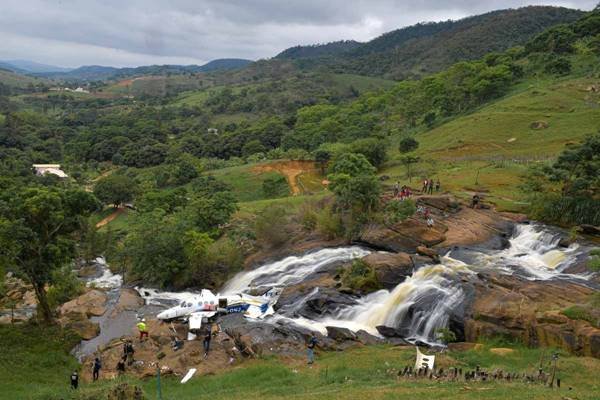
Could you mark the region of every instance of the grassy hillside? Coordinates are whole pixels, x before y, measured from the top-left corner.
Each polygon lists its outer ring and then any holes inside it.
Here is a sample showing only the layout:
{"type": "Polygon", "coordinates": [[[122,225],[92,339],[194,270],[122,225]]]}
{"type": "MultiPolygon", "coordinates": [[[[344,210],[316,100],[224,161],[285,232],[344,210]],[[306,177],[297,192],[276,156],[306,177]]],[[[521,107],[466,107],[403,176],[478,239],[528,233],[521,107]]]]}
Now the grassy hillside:
{"type": "Polygon", "coordinates": [[[12,92],[17,93],[30,88],[35,87],[48,86],[49,82],[45,80],[15,73],[4,69],[0,68],[0,84],[7,86],[12,92]]]}
{"type": "MultiPolygon", "coordinates": [[[[455,119],[415,136],[420,143],[417,153],[423,161],[414,168],[415,183],[426,177],[439,178],[444,190],[450,190],[469,197],[476,191],[486,193],[489,200],[506,209],[520,210],[523,205],[518,187],[520,183],[520,176],[524,174],[529,166],[554,159],[568,144],[580,141],[584,136],[596,132],[600,126],[600,94],[591,90],[599,82],[595,78],[571,78],[556,80],[530,80],[522,84],[513,94],[486,106],[473,113],[455,119]]],[[[399,163],[400,156],[394,144],[389,165],[381,174],[406,182],[406,168],[399,163]]]]}
{"type": "MultiPolygon", "coordinates": [[[[557,377],[561,378],[561,389],[550,389],[539,384],[528,384],[521,382],[438,382],[421,379],[397,378],[397,371],[414,363],[415,352],[412,347],[369,346],[341,352],[318,353],[315,367],[307,367],[303,358],[268,358],[257,360],[246,360],[232,371],[210,376],[197,376],[185,385],[180,384],[178,378],[162,377],[162,399],[196,400],[201,398],[222,399],[279,399],[292,397],[299,399],[391,399],[408,397],[412,399],[496,399],[519,398],[552,400],[571,398],[583,400],[593,400],[600,389],[600,383],[595,378],[600,371],[600,361],[596,359],[575,357],[560,353],[557,377]]],[[[20,327],[2,326],[0,330],[0,343],[5,351],[0,354],[0,387],[2,398],[7,400],[40,399],[53,400],[105,398],[106,392],[115,382],[82,383],[78,392],[74,393],[68,387],[69,374],[78,367],[74,358],[67,353],[73,343],[68,336],[51,329],[42,330],[30,326],[20,327]]],[[[513,372],[535,374],[541,361],[545,370],[550,371],[549,351],[525,348],[514,344],[488,341],[474,349],[463,351],[450,351],[438,355],[435,367],[459,367],[466,371],[479,366],[489,371],[500,369],[513,372]],[[507,347],[513,351],[496,351],[490,349],[507,347]]],[[[141,386],[149,399],[156,399],[156,380],[151,378],[142,381],[125,377],[120,381],[141,386]]]]}

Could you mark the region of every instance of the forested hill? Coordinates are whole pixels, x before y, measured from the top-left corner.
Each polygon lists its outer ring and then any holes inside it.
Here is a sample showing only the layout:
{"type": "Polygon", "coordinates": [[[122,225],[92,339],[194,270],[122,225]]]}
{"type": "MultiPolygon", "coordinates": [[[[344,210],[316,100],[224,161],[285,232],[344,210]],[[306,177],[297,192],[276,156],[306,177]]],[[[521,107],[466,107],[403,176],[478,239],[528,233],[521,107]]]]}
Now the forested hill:
{"type": "Polygon", "coordinates": [[[67,72],[55,72],[34,74],[38,76],[52,78],[74,80],[99,80],[116,79],[144,75],[179,74],[204,72],[225,71],[244,67],[252,62],[251,60],[232,58],[213,60],[203,65],[153,65],[147,66],[118,68],[107,66],[97,66],[99,65],[83,66],[67,72]]]}
{"type": "Polygon", "coordinates": [[[490,52],[503,51],[513,46],[523,44],[537,34],[548,28],[559,24],[572,22],[582,16],[581,11],[559,7],[539,6],[532,6],[523,8],[496,11],[455,21],[448,21],[433,23],[422,23],[386,33],[368,42],[343,52],[334,47],[336,51],[327,54],[327,48],[332,44],[289,49],[279,54],[278,58],[302,59],[298,61],[303,67],[308,68],[327,66],[334,71],[399,79],[424,75],[440,71],[459,61],[478,59],[490,52]],[[294,56],[304,49],[302,58],[294,56]]]}
{"type": "Polygon", "coordinates": [[[275,58],[280,59],[290,59],[313,58],[336,55],[346,53],[361,47],[362,43],[352,40],[344,40],[328,43],[303,46],[295,46],[287,49],[278,54],[275,58]]]}

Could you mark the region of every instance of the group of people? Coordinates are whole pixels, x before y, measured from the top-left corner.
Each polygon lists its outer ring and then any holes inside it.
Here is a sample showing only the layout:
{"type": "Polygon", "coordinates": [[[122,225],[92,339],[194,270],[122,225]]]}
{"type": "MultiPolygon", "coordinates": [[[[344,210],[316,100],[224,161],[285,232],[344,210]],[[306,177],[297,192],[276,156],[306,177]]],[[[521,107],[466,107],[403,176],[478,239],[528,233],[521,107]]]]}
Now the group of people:
{"type": "Polygon", "coordinates": [[[409,198],[412,196],[412,192],[410,188],[404,184],[401,188],[399,182],[395,182],[397,183],[394,186],[394,198],[398,198],[402,201],[407,198],[409,198]]]}
{"type": "Polygon", "coordinates": [[[434,187],[436,192],[439,192],[441,188],[441,184],[438,177],[438,179],[435,183],[433,179],[426,178],[425,180],[424,178],[423,185],[421,191],[423,193],[433,194],[434,189],[434,187]]]}

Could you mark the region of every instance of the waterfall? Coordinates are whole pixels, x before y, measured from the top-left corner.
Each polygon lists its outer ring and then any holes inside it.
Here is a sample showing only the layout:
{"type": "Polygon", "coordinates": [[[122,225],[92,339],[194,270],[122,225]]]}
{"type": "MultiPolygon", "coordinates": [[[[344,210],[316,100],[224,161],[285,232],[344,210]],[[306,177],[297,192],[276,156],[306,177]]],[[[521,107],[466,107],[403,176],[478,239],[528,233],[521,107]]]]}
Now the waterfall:
{"type": "Polygon", "coordinates": [[[224,287],[221,292],[225,294],[238,293],[248,289],[252,286],[275,287],[283,287],[289,285],[293,285],[301,282],[311,275],[332,266],[358,258],[365,256],[371,252],[358,246],[338,248],[324,249],[301,256],[292,256],[276,262],[266,264],[254,270],[240,273],[231,279],[224,287]]]}
{"type": "Polygon", "coordinates": [[[363,330],[374,335],[379,335],[376,327],[382,325],[391,327],[400,328],[407,339],[429,342],[435,339],[436,329],[447,327],[448,321],[453,309],[463,301],[464,294],[457,280],[459,272],[470,273],[463,263],[446,257],[443,264],[425,266],[416,271],[404,281],[391,291],[385,290],[378,291],[359,299],[358,304],[342,309],[334,316],[312,321],[305,318],[289,318],[293,322],[311,329],[317,329],[323,333],[327,332],[325,326],[345,327],[353,331],[363,330]]]}
{"type": "Polygon", "coordinates": [[[528,279],[540,279],[545,280],[564,276],[563,271],[575,261],[579,245],[574,244],[566,248],[559,248],[560,235],[547,231],[536,225],[518,225],[513,236],[509,241],[511,245],[506,249],[487,255],[482,254],[479,258],[479,266],[499,269],[506,273],[511,274],[523,271],[528,279]]]}

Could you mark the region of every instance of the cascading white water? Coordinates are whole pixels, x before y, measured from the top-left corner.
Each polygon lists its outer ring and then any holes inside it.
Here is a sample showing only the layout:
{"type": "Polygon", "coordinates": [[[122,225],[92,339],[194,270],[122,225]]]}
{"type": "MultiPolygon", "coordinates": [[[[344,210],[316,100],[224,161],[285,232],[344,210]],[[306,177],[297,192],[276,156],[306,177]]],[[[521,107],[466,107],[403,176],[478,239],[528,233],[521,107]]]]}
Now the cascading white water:
{"type": "Polygon", "coordinates": [[[560,236],[549,232],[536,225],[518,225],[513,236],[509,241],[510,245],[507,249],[489,254],[480,254],[478,266],[495,268],[511,274],[517,271],[523,271],[527,274],[529,279],[540,279],[545,280],[562,276],[563,272],[574,260],[579,247],[576,243],[567,248],[559,248],[560,236]]]}
{"type": "Polygon", "coordinates": [[[417,270],[413,274],[391,291],[381,290],[368,295],[360,299],[356,305],[342,309],[335,315],[315,321],[304,318],[290,318],[294,323],[326,333],[326,326],[333,326],[347,328],[353,331],[364,330],[373,335],[379,335],[376,327],[381,325],[400,328],[405,332],[407,338],[411,340],[431,341],[435,338],[436,330],[447,326],[449,315],[453,307],[462,302],[464,294],[460,286],[454,280],[459,272],[470,273],[463,263],[448,258],[443,260],[443,264],[425,266],[417,270]],[[417,310],[411,310],[416,305],[417,310]]]}
{"type": "Polygon", "coordinates": [[[117,289],[121,287],[123,282],[122,276],[119,274],[113,274],[108,267],[108,265],[103,257],[97,257],[95,260],[95,264],[101,269],[102,273],[99,277],[90,280],[85,284],[89,287],[92,286],[97,288],[106,289],[117,289]]]}
{"type": "Polygon", "coordinates": [[[371,252],[358,246],[340,248],[324,249],[301,256],[291,256],[279,261],[267,264],[251,271],[239,273],[228,282],[222,290],[222,294],[238,293],[248,289],[251,285],[256,286],[264,286],[281,287],[296,284],[302,282],[305,278],[329,265],[336,263],[344,262],[365,256],[371,252]]]}
{"type": "MultiPolygon", "coordinates": [[[[521,225],[516,228],[508,249],[485,253],[476,251],[474,260],[468,265],[452,258],[450,253],[442,259],[442,264],[423,266],[391,291],[382,290],[357,299],[357,304],[340,308],[327,316],[314,321],[296,314],[307,300],[317,293],[317,287],[294,304],[281,309],[279,314],[271,317],[275,320],[285,320],[326,334],[326,326],[344,327],[354,331],[362,330],[377,335],[376,327],[382,325],[399,328],[408,339],[434,342],[436,330],[447,326],[451,312],[465,299],[460,282],[460,274],[468,274],[479,268],[491,268],[504,273],[525,272],[529,279],[549,279],[574,276],[562,273],[577,256],[577,244],[566,249],[558,248],[559,236],[532,225],[521,225]]],[[[355,246],[320,250],[301,256],[295,256],[264,265],[254,270],[240,273],[231,279],[222,290],[222,294],[243,292],[253,287],[283,287],[304,282],[321,271],[330,271],[337,265],[370,254],[369,250],[355,246]]],[[[163,292],[153,289],[137,289],[149,305],[159,305],[172,304],[192,296],[194,292],[163,292]]],[[[121,283],[119,275],[113,275],[106,269],[102,277],[93,280],[94,285],[112,287],[121,283]]]]}

